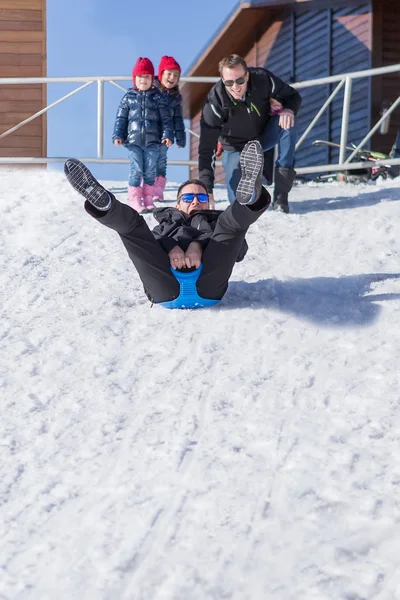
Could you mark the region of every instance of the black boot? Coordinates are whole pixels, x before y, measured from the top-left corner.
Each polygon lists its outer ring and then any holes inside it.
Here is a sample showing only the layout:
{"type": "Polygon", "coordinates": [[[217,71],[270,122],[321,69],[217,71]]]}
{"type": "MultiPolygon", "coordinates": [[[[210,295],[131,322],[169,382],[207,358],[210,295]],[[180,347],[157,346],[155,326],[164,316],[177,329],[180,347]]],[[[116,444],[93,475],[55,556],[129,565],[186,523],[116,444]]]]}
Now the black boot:
{"type": "Polygon", "coordinates": [[[289,213],[288,194],[292,187],[296,174],[295,170],[291,168],[287,168],[275,167],[275,184],[273,198],[273,210],[289,213]]]}
{"type": "Polygon", "coordinates": [[[112,199],[110,195],[107,191],[94,177],[87,167],[77,159],[71,158],[66,160],[64,167],[64,172],[68,180],[72,187],[97,209],[101,211],[106,211],[111,207],[112,199]]]}

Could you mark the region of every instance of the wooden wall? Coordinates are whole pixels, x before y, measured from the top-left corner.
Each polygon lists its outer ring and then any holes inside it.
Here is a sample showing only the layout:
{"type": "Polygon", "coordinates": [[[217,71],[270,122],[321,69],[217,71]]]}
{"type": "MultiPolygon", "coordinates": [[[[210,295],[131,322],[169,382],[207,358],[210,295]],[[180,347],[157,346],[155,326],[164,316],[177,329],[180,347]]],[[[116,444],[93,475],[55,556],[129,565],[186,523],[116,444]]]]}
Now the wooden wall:
{"type": "MultiPolygon", "coordinates": [[[[248,32],[249,40],[248,50],[243,55],[250,66],[261,66],[269,69],[286,82],[297,82],[366,69],[400,63],[400,0],[363,0],[359,2],[344,2],[330,3],[327,8],[321,3],[312,8],[299,5],[268,9],[269,19],[264,18],[256,40],[252,42],[254,31],[248,32]]],[[[400,93],[400,74],[353,80],[348,137],[348,142],[359,143],[378,119],[382,104],[394,102],[400,93]]],[[[342,89],[296,153],[296,167],[337,162],[338,150],[312,146],[312,140],[321,139],[340,142],[344,90],[342,89]]],[[[337,84],[300,89],[304,101],[296,119],[299,138],[337,84]]],[[[400,107],[391,117],[388,135],[375,134],[369,147],[379,151],[389,152],[400,125],[400,107]]],[[[191,136],[191,158],[197,158],[198,142],[191,136]]],[[[199,133],[200,111],[192,119],[191,128],[199,133]]],[[[216,182],[224,183],[223,173],[220,168],[216,173],[216,182]]],[[[197,169],[192,169],[193,176],[197,176],[197,169]]]]}
{"type": "MultiPolygon", "coordinates": [[[[373,37],[373,67],[387,66],[400,63],[400,5],[394,0],[374,0],[373,37]]],[[[400,95],[400,72],[382,76],[374,77],[372,81],[372,92],[371,111],[373,124],[378,121],[383,104],[391,105],[400,95]]],[[[390,152],[398,130],[400,130],[400,107],[397,107],[390,117],[389,132],[384,135],[377,133],[373,135],[371,147],[384,152],[390,152]]]]}
{"type": "MultiPolygon", "coordinates": [[[[316,10],[291,14],[292,26],[296,33],[294,49],[293,79],[297,81],[304,81],[308,79],[325,77],[331,74],[331,56],[332,16],[330,11],[326,10],[316,10]]],[[[331,113],[329,109],[315,126],[309,137],[305,139],[296,156],[297,166],[304,166],[312,162],[322,164],[329,162],[329,149],[322,147],[312,146],[312,141],[317,139],[330,140],[331,113]],[[308,159],[311,153],[312,160],[308,159]]],[[[331,90],[329,85],[323,85],[300,90],[302,97],[302,106],[296,120],[299,138],[305,129],[329,96],[331,90]]]]}
{"type": "MultiPolygon", "coordinates": [[[[287,82],[298,82],[358,70],[368,69],[371,65],[371,27],[372,19],[370,2],[364,2],[359,4],[334,8],[316,9],[299,8],[295,10],[285,9],[275,16],[274,22],[263,34],[257,42],[258,64],[270,70],[287,82]]],[[[336,161],[338,153],[332,149],[312,146],[312,142],[317,139],[322,139],[340,142],[343,101],[343,91],[341,91],[302,144],[296,154],[296,166],[305,166],[336,161]]],[[[361,79],[353,82],[351,109],[351,119],[349,125],[349,141],[357,143],[363,138],[370,125],[369,80],[361,79]]],[[[296,120],[299,138],[337,85],[330,86],[326,84],[300,90],[303,101],[296,120]]]]}
{"type": "MultiPolygon", "coordinates": [[[[331,71],[332,75],[355,71],[371,69],[372,65],[372,20],[371,3],[367,2],[354,7],[348,7],[337,9],[331,11],[331,71]]],[[[372,81],[368,78],[353,80],[350,111],[350,117],[348,133],[348,142],[358,144],[365,136],[371,127],[370,87],[372,81]]],[[[330,109],[329,115],[330,125],[330,139],[339,143],[341,132],[344,90],[342,90],[336,97],[330,109]]],[[[339,150],[330,150],[328,157],[330,162],[337,162],[339,157],[339,150]]]]}
{"type": "MultiPolygon", "coordinates": [[[[47,68],[46,59],[46,0],[0,0],[0,77],[45,77],[47,68]]],[[[46,85],[39,84],[7,85],[0,84],[0,133],[4,132],[43,108],[47,105],[46,90],[46,85]]],[[[46,116],[42,115],[13,133],[0,140],[0,156],[21,157],[25,156],[42,157],[47,156],[47,143],[46,116]]]]}

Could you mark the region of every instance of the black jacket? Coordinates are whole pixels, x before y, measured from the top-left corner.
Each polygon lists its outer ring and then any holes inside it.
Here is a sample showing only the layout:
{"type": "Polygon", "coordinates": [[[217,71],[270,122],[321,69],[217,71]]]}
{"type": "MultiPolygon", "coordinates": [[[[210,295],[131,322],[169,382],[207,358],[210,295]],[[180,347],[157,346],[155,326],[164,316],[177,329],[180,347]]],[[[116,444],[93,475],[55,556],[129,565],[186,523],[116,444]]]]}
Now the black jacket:
{"type": "Polygon", "coordinates": [[[156,76],[154,79],[154,86],[162,92],[167,98],[172,120],[176,144],[180,147],[186,147],[186,133],[182,113],[182,97],[179,91],[179,87],[178,85],[171,89],[163,89],[160,82],[156,76]]]}
{"type": "MultiPolygon", "coordinates": [[[[175,208],[169,207],[164,207],[154,210],[153,215],[159,224],[152,231],[154,236],[168,253],[178,244],[185,252],[191,242],[196,241],[200,243],[204,251],[211,237],[216,225],[218,218],[223,211],[215,210],[202,210],[189,215],[175,208]]],[[[247,242],[244,240],[241,250],[235,262],[240,262],[246,255],[248,248],[247,242]]]]}
{"type": "Polygon", "coordinates": [[[281,102],[284,108],[289,108],[296,114],[301,104],[301,96],[295,89],[285,83],[271,72],[262,68],[249,68],[249,79],[244,101],[235,100],[228,94],[221,80],[215,84],[210,91],[204,104],[200,121],[199,162],[199,177],[211,194],[214,183],[214,175],[213,164],[218,138],[222,144],[223,150],[230,150],[241,151],[247,142],[258,138],[270,117],[270,106],[269,99],[273,98],[281,102]]]}

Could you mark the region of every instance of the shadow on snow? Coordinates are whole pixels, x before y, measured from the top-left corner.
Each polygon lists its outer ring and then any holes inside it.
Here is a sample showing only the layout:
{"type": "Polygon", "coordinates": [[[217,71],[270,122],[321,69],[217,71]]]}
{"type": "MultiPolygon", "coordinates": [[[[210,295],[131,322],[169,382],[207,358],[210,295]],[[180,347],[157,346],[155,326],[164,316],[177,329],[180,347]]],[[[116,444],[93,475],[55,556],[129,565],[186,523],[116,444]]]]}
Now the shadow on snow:
{"type": "Polygon", "coordinates": [[[400,201],[400,188],[383,188],[378,191],[362,193],[354,197],[344,196],[321,198],[313,200],[308,200],[292,202],[290,208],[292,214],[302,214],[312,212],[341,210],[372,206],[384,202],[400,201]]]}
{"type": "Polygon", "coordinates": [[[377,293],[371,292],[371,286],[376,283],[400,278],[400,273],[382,273],[380,274],[364,274],[341,277],[319,277],[306,279],[300,278],[283,281],[277,280],[261,280],[252,283],[241,281],[234,281],[230,282],[228,291],[221,306],[222,309],[242,308],[249,307],[257,309],[269,308],[282,312],[288,313],[315,323],[327,326],[365,326],[371,324],[377,317],[381,308],[376,302],[400,299],[400,293],[377,293]]]}

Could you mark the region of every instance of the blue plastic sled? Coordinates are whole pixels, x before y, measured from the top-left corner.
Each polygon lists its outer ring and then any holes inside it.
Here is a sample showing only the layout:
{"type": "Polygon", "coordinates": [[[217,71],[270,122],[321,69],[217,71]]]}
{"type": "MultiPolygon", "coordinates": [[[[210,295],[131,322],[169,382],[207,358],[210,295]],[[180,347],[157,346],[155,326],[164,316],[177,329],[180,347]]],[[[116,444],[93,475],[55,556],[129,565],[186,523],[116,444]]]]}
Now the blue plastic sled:
{"type": "Polygon", "coordinates": [[[180,285],[180,294],[175,300],[159,303],[157,304],[169,309],[188,309],[208,307],[217,304],[220,300],[201,298],[198,294],[196,287],[196,283],[199,277],[203,267],[202,263],[200,267],[193,271],[189,272],[184,272],[170,268],[173,275],[178,281],[180,285]]]}

